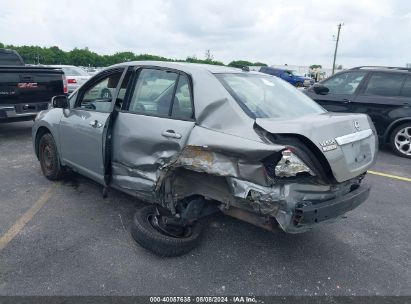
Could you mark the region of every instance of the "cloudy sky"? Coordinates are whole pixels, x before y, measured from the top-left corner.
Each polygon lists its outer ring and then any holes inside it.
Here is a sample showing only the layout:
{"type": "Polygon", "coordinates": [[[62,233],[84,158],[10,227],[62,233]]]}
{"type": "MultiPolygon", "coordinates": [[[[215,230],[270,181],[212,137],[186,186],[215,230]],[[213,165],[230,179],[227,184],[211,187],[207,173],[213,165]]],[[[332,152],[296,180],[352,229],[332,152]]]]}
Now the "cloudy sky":
{"type": "Polygon", "coordinates": [[[210,49],[215,59],[225,63],[240,59],[265,62],[269,64],[295,64],[300,65],[321,64],[325,67],[331,67],[335,42],[333,38],[337,31],[337,23],[344,22],[341,34],[337,62],[345,67],[360,65],[394,65],[403,66],[411,61],[411,1],[405,0],[311,0],[307,1],[269,0],[124,0],[72,0],[68,1],[44,0],[14,0],[2,2],[0,9],[0,42],[6,44],[23,45],[58,46],[64,50],[87,47],[91,50],[101,54],[110,54],[119,51],[131,51],[135,53],[147,53],[184,59],[188,56],[204,57],[205,50],[210,49]]]}

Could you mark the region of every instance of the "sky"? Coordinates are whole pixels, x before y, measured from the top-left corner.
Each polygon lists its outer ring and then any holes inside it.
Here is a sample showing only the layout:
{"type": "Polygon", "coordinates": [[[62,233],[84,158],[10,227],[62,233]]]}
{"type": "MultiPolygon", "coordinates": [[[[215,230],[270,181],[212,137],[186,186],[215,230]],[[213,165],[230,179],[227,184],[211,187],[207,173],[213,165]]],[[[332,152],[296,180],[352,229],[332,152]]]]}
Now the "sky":
{"type": "Polygon", "coordinates": [[[303,65],[320,64],[324,67],[331,67],[333,58],[338,23],[343,22],[336,63],[346,68],[361,65],[375,65],[404,66],[411,61],[411,0],[319,0],[299,1],[267,0],[109,0],[72,0],[68,1],[52,0],[1,0],[0,11],[0,42],[5,44],[22,45],[57,46],[64,50],[87,47],[92,51],[102,54],[111,54],[121,51],[131,51],[137,54],[146,53],[180,59],[192,56],[204,59],[205,51],[209,49],[214,58],[227,64],[233,60],[244,60],[265,62],[270,65],[303,65]]]}

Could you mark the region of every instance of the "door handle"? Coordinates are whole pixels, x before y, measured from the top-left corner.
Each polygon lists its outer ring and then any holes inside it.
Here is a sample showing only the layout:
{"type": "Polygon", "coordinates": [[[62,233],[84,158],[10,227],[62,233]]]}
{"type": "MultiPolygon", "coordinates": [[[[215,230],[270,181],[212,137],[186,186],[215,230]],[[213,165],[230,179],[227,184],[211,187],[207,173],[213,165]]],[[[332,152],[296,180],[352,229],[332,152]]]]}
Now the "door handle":
{"type": "Polygon", "coordinates": [[[352,100],[347,99],[343,99],[343,103],[347,104],[352,102],[350,101],[352,100]]]}
{"type": "Polygon", "coordinates": [[[103,127],[101,126],[103,125],[96,120],[92,120],[94,121],[90,121],[89,124],[90,126],[94,128],[98,128],[103,127]]]}
{"type": "Polygon", "coordinates": [[[163,132],[162,131],[162,136],[166,137],[171,138],[181,139],[182,135],[178,133],[174,133],[176,132],[173,130],[167,130],[163,132]]]}

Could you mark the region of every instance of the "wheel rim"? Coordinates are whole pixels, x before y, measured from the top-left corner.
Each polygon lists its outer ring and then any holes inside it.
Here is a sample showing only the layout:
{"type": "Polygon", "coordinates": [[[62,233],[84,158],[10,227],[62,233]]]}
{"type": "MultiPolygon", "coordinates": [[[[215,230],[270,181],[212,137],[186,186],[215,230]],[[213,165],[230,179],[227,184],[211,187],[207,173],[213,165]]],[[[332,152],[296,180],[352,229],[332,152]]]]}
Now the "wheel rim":
{"type": "Polygon", "coordinates": [[[41,150],[41,154],[42,166],[47,173],[52,172],[54,169],[54,160],[53,151],[50,145],[46,143],[47,144],[43,144],[41,150]]]}
{"type": "Polygon", "coordinates": [[[152,227],[161,233],[175,238],[185,238],[191,236],[192,232],[192,228],[190,227],[177,227],[166,225],[163,222],[160,217],[160,216],[153,214],[149,214],[147,217],[147,221],[149,222],[152,227]]]}
{"type": "Polygon", "coordinates": [[[410,156],[411,156],[411,127],[406,127],[400,130],[399,130],[395,136],[395,145],[398,151],[405,155],[410,156]]]}

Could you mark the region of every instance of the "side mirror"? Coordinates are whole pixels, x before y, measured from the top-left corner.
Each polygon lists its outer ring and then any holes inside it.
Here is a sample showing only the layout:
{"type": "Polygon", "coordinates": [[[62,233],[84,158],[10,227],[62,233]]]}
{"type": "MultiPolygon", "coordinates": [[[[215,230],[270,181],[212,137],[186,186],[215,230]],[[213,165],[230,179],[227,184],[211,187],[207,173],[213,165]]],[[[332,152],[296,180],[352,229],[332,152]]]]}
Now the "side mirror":
{"type": "Polygon", "coordinates": [[[313,84],[313,89],[316,94],[321,95],[327,95],[329,92],[329,88],[321,84],[315,84],[314,86],[313,84]]]}
{"type": "Polygon", "coordinates": [[[60,108],[64,109],[69,108],[69,104],[68,99],[66,95],[60,95],[52,97],[52,100],[51,100],[53,108],[60,108]]]}

